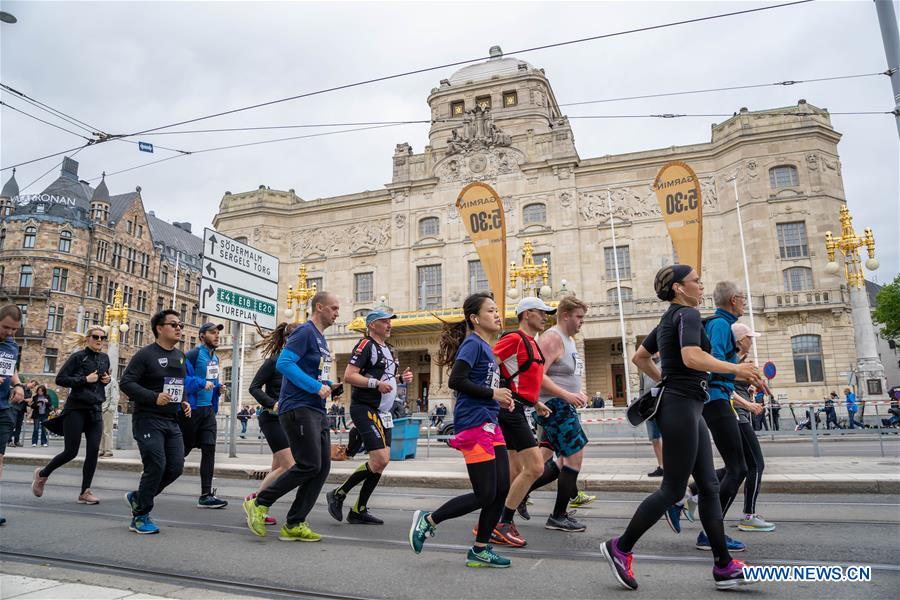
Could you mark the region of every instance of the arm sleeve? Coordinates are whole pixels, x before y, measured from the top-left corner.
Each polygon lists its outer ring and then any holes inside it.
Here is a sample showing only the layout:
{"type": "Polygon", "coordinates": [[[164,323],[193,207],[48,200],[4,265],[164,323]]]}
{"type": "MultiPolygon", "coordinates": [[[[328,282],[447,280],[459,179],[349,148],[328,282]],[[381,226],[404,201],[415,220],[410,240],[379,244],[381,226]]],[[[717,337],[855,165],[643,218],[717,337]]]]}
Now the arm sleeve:
{"type": "Polygon", "coordinates": [[[276,369],[286,378],[297,387],[309,393],[314,394],[318,393],[323,384],[302,371],[299,367],[297,363],[299,356],[285,347],[282,351],[276,363],[276,369]]]}
{"type": "Polygon", "coordinates": [[[277,401],[264,391],[263,386],[272,378],[275,373],[275,358],[268,358],[258,370],[251,383],[249,389],[250,394],[256,399],[259,404],[268,409],[273,408],[277,401]]]}
{"type": "Polygon", "coordinates": [[[119,385],[121,391],[128,396],[129,399],[139,404],[150,405],[154,405],[157,397],[157,393],[143,387],[137,382],[143,377],[145,370],[141,353],[139,350],[130,360],[124,372],[119,385]]]}
{"type": "Polygon", "coordinates": [[[701,338],[702,324],[699,311],[692,308],[686,308],[679,311],[676,317],[676,325],[678,333],[679,346],[682,348],[694,346],[701,347],[701,338]]]}
{"type": "Polygon", "coordinates": [[[651,356],[655,354],[659,351],[658,345],[657,334],[657,329],[659,328],[654,328],[647,336],[643,341],[641,345],[651,356]]]}
{"type": "Polygon", "coordinates": [[[82,354],[81,352],[77,352],[69,356],[69,357],[57,374],[55,381],[56,385],[69,388],[81,387],[87,383],[85,375],[76,375],[82,354]]]}
{"type": "Polygon", "coordinates": [[[493,400],[493,390],[488,387],[474,383],[469,378],[469,374],[471,370],[471,366],[463,360],[456,360],[449,375],[448,386],[455,391],[463,393],[471,397],[488,400],[493,400]]]}

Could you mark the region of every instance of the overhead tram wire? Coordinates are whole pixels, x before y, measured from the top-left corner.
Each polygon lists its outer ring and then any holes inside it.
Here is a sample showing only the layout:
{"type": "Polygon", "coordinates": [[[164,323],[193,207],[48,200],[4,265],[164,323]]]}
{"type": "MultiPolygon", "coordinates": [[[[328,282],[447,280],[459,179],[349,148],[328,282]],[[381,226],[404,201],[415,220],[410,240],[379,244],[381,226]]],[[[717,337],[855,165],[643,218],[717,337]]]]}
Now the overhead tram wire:
{"type": "Polygon", "coordinates": [[[22,110],[4,101],[0,100],[0,106],[4,106],[27,117],[55,128],[78,137],[89,142],[93,139],[71,130],[45,120],[22,110]]]}
{"type": "MultiPolygon", "coordinates": [[[[63,162],[64,161],[60,161],[35,179],[26,185],[20,188],[20,194],[45,177],[49,174],[62,166],[63,162]]],[[[82,146],[70,155],[69,158],[74,157],[88,146],[82,146]]]]}
{"type": "Polygon", "coordinates": [[[29,103],[44,111],[54,115],[62,119],[87,131],[93,135],[98,133],[103,134],[102,130],[63,112],[35,99],[12,87],[6,84],[0,83],[0,88],[9,92],[29,103]]]}

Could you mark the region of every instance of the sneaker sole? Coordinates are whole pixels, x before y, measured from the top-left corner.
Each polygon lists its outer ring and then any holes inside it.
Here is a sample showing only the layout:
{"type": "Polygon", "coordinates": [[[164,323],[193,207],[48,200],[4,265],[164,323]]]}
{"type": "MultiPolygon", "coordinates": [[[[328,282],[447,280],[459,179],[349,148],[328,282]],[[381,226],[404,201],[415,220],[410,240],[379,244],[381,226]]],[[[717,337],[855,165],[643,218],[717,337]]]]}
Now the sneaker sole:
{"type": "Polygon", "coordinates": [[[609,553],[607,549],[606,542],[601,547],[601,553],[606,560],[611,569],[614,576],[617,581],[626,589],[633,591],[637,589],[636,587],[634,588],[624,581],[619,574],[613,559],[609,553]]]}
{"type": "Polygon", "coordinates": [[[252,526],[251,521],[252,523],[251,511],[245,502],[243,507],[246,517],[246,523],[251,532],[259,537],[266,537],[266,532],[264,528],[262,533],[256,531],[252,526]]]}
{"type": "Polygon", "coordinates": [[[348,524],[361,525],[384,525],[383,521],[381,522],[377,522],[357,520],[350,520],[348,517],[347,522],[348,524]]]}
{"type": "Polygon", "coordinates": [[[198,503],[196,506],[197,508],[208,509],[222,509],[228,506],[228,504],[227,503],[220,505],[203,505],[198,503]]]}
{"type": "Polygon", "coordinates": [[[736,580],[716,581],[715,583],[716,589],[721,590],[728,590],[736,588],[743,585],[747,585],[753,583],[744,579],[734,579],[736,580]]]}
{"type": "Polygon", "coordinates": [[[567,528],[559,526],[549,525],[545,524],[544,528],[548,530],[562,531],[565,532],[582,532],[586,531],[586,527],[582,528],[567,528]]]}
{"type": "Polygon", "coordinates": [[[681,533],[681,529],[676,527],[670,518],[670,517],[667,511],[664,515],[665,520],[670,528],[674,533],[679,534],[681,533]]]}
{"type": "MultiPolygon", "coordinates": [[[[728,548],[728,553],[737,552],[742,552],[746,551],[746,546],[742,548],[728,548]]],[[[698,550],[705,551],[712,551],[711,546],[706,546],[697,545],[695,546],[698,550]]]]}
{"type": "Polygon", "coordinates": [[[147,535],[158,534],[159,530],[158,529],[154,531],[141,531],[136,528],[129,526],[129,530],[138,534],[143,535],[147,535]]]}
{"type": "Polygon", "coordinates": [[[740,530],[746,532],[770,532],[775,530],[776,526],[766,527],[752,527],[744,526],[739,524],[737,527],[740,530]]]}
{"type": "Polygon", "coordinates": [[[286,537],[280,536],[277,538],[281,541],[290,542],[300,541],[298,542],[317,542],[321,541],[321,538],[315,539],[307,539],[296,537],[286,537]]]}
{"type": "Polygon", "coordinates": [[[339,522],[343,521],[343,516],[342,509],[339,511],[332,511],[332,502],[335,495],[334,490],[327,492],[326,495],[326,500],[328,512],[330,516],[339,522]]]}
{"type": "Polygon", "coordinates": [[[95,505],[99,504],[99,501],[91,501],[81,500],[77,500],[77,503],[81,504],[90,505],[95,505]]]}
{"type": "Polygon", "coordinates": [[[414,534],[422,513],[422,510],[415,510],[413,516],[412,523],[410,529],[408,533],[408,539],[411,549],[417,554],[421,554],[421,549],[417,550],[414,544],[414,534]]]}
{"type": "Polygon", "coordinates": [[[478,561],[467,560],[466,566],[472,568],[510,568],[511,564],[500,565],[478,561]]]}

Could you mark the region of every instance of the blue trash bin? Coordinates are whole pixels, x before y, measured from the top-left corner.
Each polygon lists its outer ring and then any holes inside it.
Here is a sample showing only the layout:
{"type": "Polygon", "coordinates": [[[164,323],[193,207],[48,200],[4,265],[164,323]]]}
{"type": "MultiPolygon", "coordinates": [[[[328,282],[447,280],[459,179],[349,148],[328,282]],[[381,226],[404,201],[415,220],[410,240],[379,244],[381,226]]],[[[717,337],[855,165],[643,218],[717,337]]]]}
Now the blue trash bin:
{"type": "Polygon", "coordinates": [[[392,461],[398,461],[415,458],[422,419],[403,417],[394,420],[390,453],[390,457],[392,461]]]}

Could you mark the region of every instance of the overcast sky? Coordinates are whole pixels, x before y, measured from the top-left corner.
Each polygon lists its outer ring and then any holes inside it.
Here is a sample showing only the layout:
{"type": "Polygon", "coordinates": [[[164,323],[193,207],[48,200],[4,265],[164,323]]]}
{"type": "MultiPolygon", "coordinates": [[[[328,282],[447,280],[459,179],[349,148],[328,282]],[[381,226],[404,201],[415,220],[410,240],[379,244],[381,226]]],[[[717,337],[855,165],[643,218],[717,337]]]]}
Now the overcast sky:
{"type": "MultiPolygon", "coordinates": [[[[0,24],[2,82],[109,133],[127,133],[264,101],[385,75],[483,56],[497,43],[508,55],[517,49],[764,5],[740,2],[326,3],[280,2],[28,2],[2,2],[2,9],[18,17],[18,24],[0,24]]],[[[517,55],[545,71],[560,103],[664,92],[880,72],[887,68],[874,5],[870,0],[818,2],[517,55]]],[[[379,188],[390,181],[393,148],[406,140],[420,153],[427,140],[427,125],[408,125],[207,153],[173,160],[108,177],[110,192],[117,195],[141,186],[145,207],[167,221],[190,221],[197,232],[209,225],[225,190],[244,192],[263,184],[311,199],[379,188]]],[[[844,137],[839,145],[846,195],[858,231],[869,225],[875,230],[880,263],[877,280],[887,282],[898,272],[900,214],[898,210],[898,135],[892,116],[834,116],[833,125],[844,137]]],[[[428,119],[427,94],[457,68],[448,68],[205,121],[181,129],[428,119]]],[[[889,78],[878,76],[848,80],[562,108],[568,115],[732,113],[744,106],[756,110],[795,105],[799,97],[834,112],[892,110],[889,78]]],[[[710,124],[725,119],[708,118],[572,120],[576,143],[581,158],[710,141],[710,124]]],[[[3,108],[0,165],[5,166],[80,145],[78,138],[3,108]]],[[[142,153],[132,144],[112,142],[79,152],[80,178],[89,179],[170,156],[171,152],[142,153]]],[[[189,150],[327,131],[327,129],[144,136],[140,139],[159,145],[189,150]]],[[[17,180],[23,188],[60,161],[57,157],[17,169],[17,180]]],[[[55,170],[21,193],[39,193],[59,172],[55,170]]],[[[35,115],[45,116],[5,92],[0,97],[35,115]]]]}

